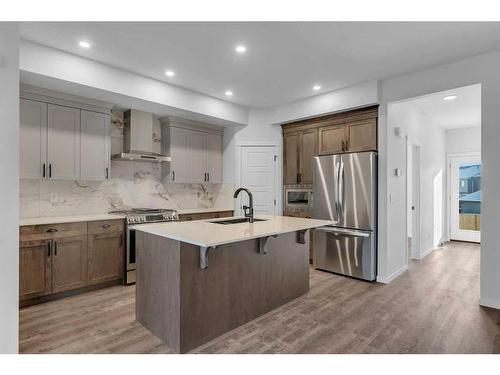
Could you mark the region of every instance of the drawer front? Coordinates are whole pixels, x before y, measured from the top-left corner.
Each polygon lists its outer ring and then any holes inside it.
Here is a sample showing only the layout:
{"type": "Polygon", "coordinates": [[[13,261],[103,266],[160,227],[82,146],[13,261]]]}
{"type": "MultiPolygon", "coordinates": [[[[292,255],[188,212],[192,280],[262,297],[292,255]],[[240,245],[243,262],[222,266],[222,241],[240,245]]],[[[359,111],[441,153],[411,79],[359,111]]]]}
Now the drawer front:
{"type": "Polygon", "coordinates": [[[88,234],[90,235],[95,234],[99,234],[119,232],[123,232],[124,228],[124,221],[120,219],[115,219],[111,220],[94,221],[88,222],[88,234]]]}
{"type": "Polygon", "coordinates": [[[73,223],[69,223],[49,224],[29,226],[21,226],[19,229],[20,241],[26,241],[50,239],[66,237],[81,236],[87,235],[87,222],[75,222],[73,223]]]}
{"type": "Polygon", "coordinates": [[[218,212],[201,213],[185,214],[180,214],[179,216],[179,220],[182,221],[189,221],[200,220],[211,219],[229,217],[233,216],[233,211],[220,211],[218,212]]]}

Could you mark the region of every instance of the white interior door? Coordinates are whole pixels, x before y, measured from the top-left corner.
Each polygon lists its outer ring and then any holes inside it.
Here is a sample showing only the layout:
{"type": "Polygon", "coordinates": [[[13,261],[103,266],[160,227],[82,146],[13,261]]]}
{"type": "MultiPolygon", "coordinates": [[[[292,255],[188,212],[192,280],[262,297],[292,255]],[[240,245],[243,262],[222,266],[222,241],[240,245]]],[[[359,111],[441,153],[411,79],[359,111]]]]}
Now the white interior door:
{"type": "Polygon", "coordinates": [[[459,156],[450,158],[450,227],[450,239],[456,240],[476,242],[480,242],[481,195],[481,164],[480,155],[471,155],[469,156],[459,156]]]}
{"type": "MultiPolygon", "coordinates": [[[[277,182],[275,172],[275,146],[266,147],[260,146],[245,146],[241,148],[241,182],[240,186],[249,189],[252,193],[254,201],[254,213],[266,213],[275,214],[276,204],[276,191],[275,187],[277,182]]],[[[246,194],[241,194],[240,205],[240,211],[242,206],[248,204],[248,200],[246,194]]]]}

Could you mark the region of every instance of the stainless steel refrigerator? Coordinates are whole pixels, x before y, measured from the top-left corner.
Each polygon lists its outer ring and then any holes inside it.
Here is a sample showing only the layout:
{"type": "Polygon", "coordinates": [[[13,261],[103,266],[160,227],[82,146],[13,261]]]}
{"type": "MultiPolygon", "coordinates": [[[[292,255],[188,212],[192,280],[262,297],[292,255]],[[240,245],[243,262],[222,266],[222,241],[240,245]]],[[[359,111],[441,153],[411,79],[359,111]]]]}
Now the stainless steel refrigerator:
{"type": "Polygon", "coordinates": [[[319,156],[315,157],[314,164],[313,209],[313,218],[330,220],[334,221],[335,225],[318,228],[314,231],[313,245],[313,264],[316,268],[371,281],[376,280],[377,256],[377,152],[360,152],[354,153],[319,156]]]}

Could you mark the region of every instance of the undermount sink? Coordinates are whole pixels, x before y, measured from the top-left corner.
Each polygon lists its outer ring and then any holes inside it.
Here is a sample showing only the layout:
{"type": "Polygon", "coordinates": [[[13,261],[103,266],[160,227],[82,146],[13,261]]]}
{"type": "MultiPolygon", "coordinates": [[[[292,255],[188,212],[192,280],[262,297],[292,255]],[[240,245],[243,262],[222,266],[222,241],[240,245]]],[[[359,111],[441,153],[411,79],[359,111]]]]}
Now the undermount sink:
{"type": "MultiPolygon", "coordinates": [[[[249,223],[249,219],[247,218],[236,218],[238,219],[234,219],[215,221],[210,221],[211,223],[227,225],[230,224],[249,223]]],[[[263,219],[254,219],[254,222],[264,221],[268,221],[267,220],[263,219]]]]}

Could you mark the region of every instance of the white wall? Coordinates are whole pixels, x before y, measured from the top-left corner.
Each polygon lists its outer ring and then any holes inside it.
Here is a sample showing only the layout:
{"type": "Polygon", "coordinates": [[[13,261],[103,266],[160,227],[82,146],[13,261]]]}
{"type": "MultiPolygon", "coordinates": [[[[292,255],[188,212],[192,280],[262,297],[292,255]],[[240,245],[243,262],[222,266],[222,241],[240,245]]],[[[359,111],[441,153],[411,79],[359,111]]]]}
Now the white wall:
{"type": "Polygon", "coordinates": [[[446,131],[446,150],[447,154],[459,153],[474,152],[481,152],[481,127],[471,127],[467,128],[451,129],[446,131]]]}
{"type": "Polygon", "coordinates": [[[404,192],[404,183],[403,179],[393,177],[389,172],[397,167],[404,168],[405,152],[399,145],[399,139],[393,136],[387,123],[387,107],[389,103],[418,96],[474,84],[481,83],[481,102],[482,135],[481,143],[482,159],[482,222],[481,273],[480,304],[500,308],[500,250],[497,245],[500,241],[500,232],[498,228],[500,221],[500,202],[497,193],[500,189],[500,175],[497,171],[500,158],[500,87],[500,51],[486,54],[425,70],[386,80],[381,83],[381,98],[379,116],[380,138],[379,164],[380,168],[379,179],[379,221],[381,230],[379,234],[379,276],[382,281],[390,281],[404,266],[401,255],[405,248],[405,232],[404,228],[406,209],[403,198],[388,204],[388,195],[393,193],[401,197],[404,192]]]}
{"type": "Polygon", "coordinates": [[[0,168],[2,176],[0,186],[0,208],[0,247],[2,254],[0,264],[0,353],[18,353],[18,271],[19,267],[18,246],[19,200],[19,80],[18,57],[19,32],[17,23],[0,23],[0,83],[0,122],[2,134],[0,138],[0,168]]]}
{"type": "MultiPolygon", "coordinates": [[[[388,111],[389,117],[389,134],[396,139],[394,143],[403,157],[406,157],[406,137],[398,138],[393,136],[395,127],[400,127],[404,135],[408,136],[411,143],[421,145],[421,210],[420,214],[421,220],[421,230],[420,253],[416,256],[421,257],[430,250],[434,248],[433,238],[435,228],[442,230],[444,223],[443,217],[436,223],[434,219],[435,208],[440,207],[442,213],[444,209],[444,202],[441,198],[437,203],[434,198],[434,179],[439,172],[444,173],[446,162],[446,156],[445,152],[446,144],[444,130],[430,118],[412,101],[407,101],[389,105],[388,111]]],[[[404,189],[400,194],[396,193],[396,200],[406,200],[406,173],[400,177],[395,178],[401,181],[400,187],[404,189]]],[[[403,265],[406,261],[406,254],[402,251],[398,260],[403,265]]],[[[444,183],[441,187],[441,195],[445,196],[444,183]]],[[[406,164],[403,160],[402,169],[406,172],[406,164]]]]}
{"type": "Polygon", "coordinates": [[[190,117],[190,113],[205,116],[199,120],[206,120],[210,118],[224,122],[240,124],[246,124],[248,119],[248,109],[239,105],[143,76],[121,69],[38,44],[22,40],[20,46],[20,66],[23,82],[34,85],[82,96],[86,96],[117,104],[128,99],[127,103],[140,103],[142,109],[159,114],[163,114],[160,107],[144,107],[150,103],[160,105],[171,111],[171,115],[190,117]]]}

